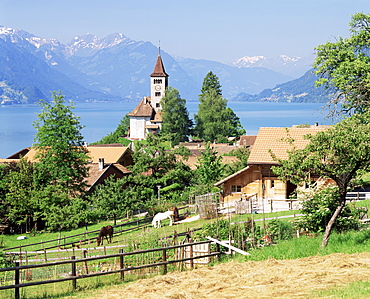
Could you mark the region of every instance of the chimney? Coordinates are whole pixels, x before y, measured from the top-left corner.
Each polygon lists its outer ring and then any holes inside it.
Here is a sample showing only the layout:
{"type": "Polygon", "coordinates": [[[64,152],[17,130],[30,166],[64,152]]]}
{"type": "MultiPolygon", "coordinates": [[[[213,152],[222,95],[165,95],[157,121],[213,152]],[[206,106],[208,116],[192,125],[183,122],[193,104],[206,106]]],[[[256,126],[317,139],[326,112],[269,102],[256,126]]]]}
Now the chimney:
{"type": "Polygon", "coordinates": [[[318,127],[318,122],[315,122],[314,125],[316,127],[318,127]]]}
{"type": "Polygon", "coordinates": [[[104,158],[99,158],[98,167],[99,165],[99,171],[102,171],[104,167],[104,158]]]}

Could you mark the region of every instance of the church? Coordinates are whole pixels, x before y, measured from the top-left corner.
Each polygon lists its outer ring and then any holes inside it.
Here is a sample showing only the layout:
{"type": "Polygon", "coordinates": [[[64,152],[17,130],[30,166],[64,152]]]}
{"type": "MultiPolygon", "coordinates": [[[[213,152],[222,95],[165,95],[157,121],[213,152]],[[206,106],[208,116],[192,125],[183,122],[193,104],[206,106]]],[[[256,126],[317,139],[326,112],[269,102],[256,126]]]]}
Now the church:
{"type": "Polygon", "coordinates": [[[156,133],[160,132],[162,123],[161,107],[160,102],[165,95],[165,91],[168,86],[168,75],[165,71],[161,56],[159,51],[157,60],[153,72],[150,76],[150,97],[144,97],[134,110],[128,114],[130,119],[129,138],[132,140],[145,140],[148,133],[156,133]]]}

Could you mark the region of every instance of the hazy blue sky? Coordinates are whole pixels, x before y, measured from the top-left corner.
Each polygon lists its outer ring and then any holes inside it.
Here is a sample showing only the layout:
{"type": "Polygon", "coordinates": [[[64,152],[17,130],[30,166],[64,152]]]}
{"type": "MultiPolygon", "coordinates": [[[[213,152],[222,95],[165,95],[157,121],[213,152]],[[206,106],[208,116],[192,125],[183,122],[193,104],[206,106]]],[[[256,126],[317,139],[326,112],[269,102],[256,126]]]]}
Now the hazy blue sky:
{"type": "Polygon", "coordinates": [[[223,62],[231,62],[243,56],[263,55],[271,58],[284,54],[291,56],[308,56],[314,52],[314,47],[327,41],[334,41],[336,36],[348,36],[348,24],[353,14],[357,12],[370,13],[370,0],[231,0],[225,1],[211,0],[59,0],[0,0],[0,25],[26,30],[34,35],[47,38],[55,38],[64,43],[68,42],[75,36],[91,32],[102,38],[112,33],[119,32],[136,41],[149,41],[157,46],[160,39],[162,49],[172,55],[178,55],[188,58],[205,59],[223,62]]]}

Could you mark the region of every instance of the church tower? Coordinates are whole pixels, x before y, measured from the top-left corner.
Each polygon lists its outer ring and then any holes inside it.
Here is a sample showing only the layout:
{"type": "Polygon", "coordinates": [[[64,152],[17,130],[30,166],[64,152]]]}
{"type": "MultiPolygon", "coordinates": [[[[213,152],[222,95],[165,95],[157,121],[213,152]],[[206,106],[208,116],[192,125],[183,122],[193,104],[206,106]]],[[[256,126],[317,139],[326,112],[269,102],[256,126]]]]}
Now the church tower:
{"type": "Polygon", "coordinates": [[[165,71],[159,50],[158,57],[153,72],[150,76],[150,83],[151,97],[144,97],[134,110],[127,114],[130,118],[130,126],[129,131],[130,139],[135,140],[141,140],[146,139],[148,133],[159,133],[161,129],[162,121],[160,101],[165,95],[165,91],[168,86],[168,75],[165,71]]]}
{"type": "Polygon", "coordinates": [[[165,71],[161,57],[160,52],[160,47],[157,60],[154,69],[153,73],[150,75],[151,103],[152,106],[157,113],[160,109],[161,111],[160,100],[164,97],[165,93],[165,90],[168,86],[168,75],[165,71]]]}

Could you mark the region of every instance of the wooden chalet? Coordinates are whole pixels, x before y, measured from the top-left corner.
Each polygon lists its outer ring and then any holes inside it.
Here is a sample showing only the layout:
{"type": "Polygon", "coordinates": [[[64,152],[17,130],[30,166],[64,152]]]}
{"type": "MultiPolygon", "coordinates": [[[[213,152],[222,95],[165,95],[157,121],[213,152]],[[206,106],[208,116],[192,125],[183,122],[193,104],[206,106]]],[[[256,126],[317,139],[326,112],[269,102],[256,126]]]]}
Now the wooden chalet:
{"type": "MultiPolygon", "coordinates": [[[[88,189],[86,191],[89,193],[93,191],[97,185],[102,184],[104,180],[113,175],[116,178],[121,178],[132,173],[126,167],[133,164],[132,151],[131,149],[120,144],[104,144],[102,145],[94,145],[86,146],[87,151],[90,158],[88,162],[88,166],[89,174],[87,178],[88,189]]],[[[25,152],[24,158],[32,162],[37,162],[35,148],[31,148],[25,152]]],[[[19,162],[19,156],[18,159],[1,159],[0,162],[4,163],[19,162]]]]}
{"type": "MultiPolygon", "coordinates": [[[[230,203],[253,197],[255,200],[266,199],[287,199],[298,187],[290,182],[283,182],[273,173],[271,167],[279,164],[272,158],[271,152],[279,159],[288,159],[288,151],[294,147],[298,149],[302,149],[308,144],[309,140],[303,138],[308,134],[315,134],[319,132],[327,130],[330,126],[316,126],[304,127],[294,126],[290,128],[276,127],[262,127],[259,131],[250,153],[247,167],[231,175],[216,183],[215,186],[222,187],[221,202],[230,203]]],[[[320,178],[312,176],[311,181],[316,181],[320,178]]],[[[301,186],[298,188],[303,188],[306,186],[301,186]]]]}

